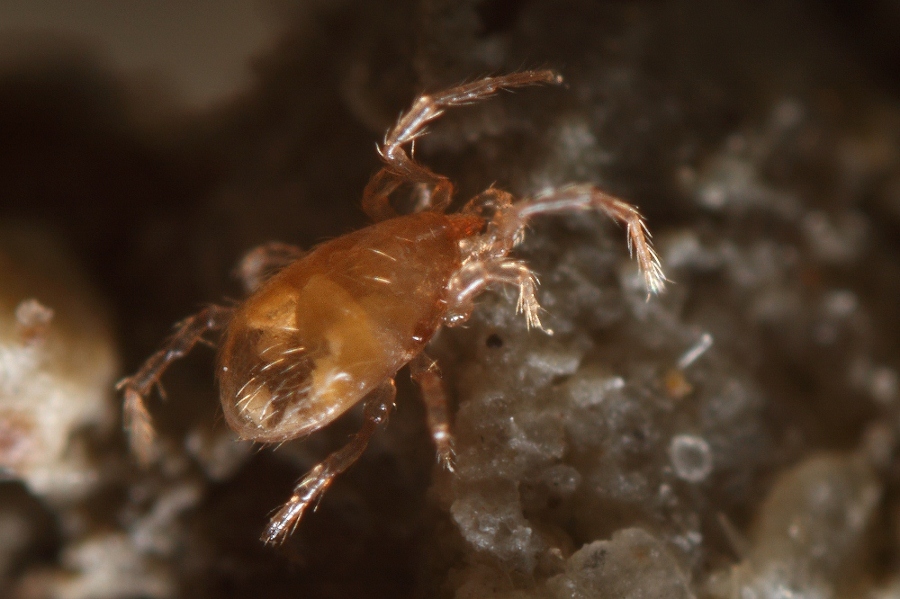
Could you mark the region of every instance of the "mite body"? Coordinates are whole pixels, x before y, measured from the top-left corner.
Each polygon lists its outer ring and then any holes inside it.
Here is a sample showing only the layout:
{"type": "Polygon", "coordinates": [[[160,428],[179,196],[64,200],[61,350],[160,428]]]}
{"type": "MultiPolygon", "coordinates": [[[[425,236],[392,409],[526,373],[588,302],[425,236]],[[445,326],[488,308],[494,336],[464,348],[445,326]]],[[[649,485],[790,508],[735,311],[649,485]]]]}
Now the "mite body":
{"type": "Polygon", "coordinates": [[[394,218],[328,242],[276,274],[235,311],[220,348],[218,376],[226,420],[242,437],[263,442],[280,442],[313,432],[340,416],[421,353],[444,320],[447,310],[447,283],[463,262],[458,242],[480,223],[471,217],[426,212],[394,218]]]}
{"type": "Polygon", "coordinates": [[[144,401],[167,367],[210,333],[222,332],[216,370],[226,422],[243,438],[269,444],[301,437],[322,428],[361,401],[365,403],[363,426],[346,446],[327,457],[298,482],[290,499],[273,517],[262,538],[267,543],[281,542],[293,531],[306,509],[361,455],[378,424],[387,420],[395,396],[394,375],[408,363],[421,391],[439,460],[451,470],[453,457],[445,393],[438,367],[424,352],[429,341],[442,326],[465,323],[474,308],[474,299],[489,286],[510,284],[518,289],[518,307],[530,326],[540,327],[535,277],[526,264],[509,256],[532,216],[578,210],[598,209],[626,225],[629,247],[637,259],[649,293],[660,292],[665,280],[642,219],[636,208],[587,184],[572,185],[529,199],[514,201],[511,195],[492,187],[474,198],[455,214],[445,214],[454,190],[449,180],[414,162],[405,150],[446,107],[478,101],[501,89],[562,81],[551,71],[530,71],[476,81],[430,96],[420,96],[387,135],[379,150],[386,166],[373,177],[364,191],[363,208],[376,224],[322,244],[308,253],[282,244],[270,244],[252,251],[241,263],[240,273],[251,293],[237,308],[211,306],[183,322],[167,345],[151,357],[137,373],[119,383],[125,394],[125,418],[133,450],[146,463],[155,457],[154,431],[144,401]],[[413,214],[398,216],[390,202],[390,195],[402,185],[413,185],[419,194],[413,214]]]}

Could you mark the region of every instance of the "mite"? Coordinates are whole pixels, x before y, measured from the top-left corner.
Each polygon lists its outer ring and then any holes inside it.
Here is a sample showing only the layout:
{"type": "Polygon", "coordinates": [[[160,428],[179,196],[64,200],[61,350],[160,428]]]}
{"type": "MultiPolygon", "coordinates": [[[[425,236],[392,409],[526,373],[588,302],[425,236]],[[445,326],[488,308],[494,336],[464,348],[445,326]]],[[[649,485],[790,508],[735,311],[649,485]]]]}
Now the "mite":
{"type": "Polygon", "coordinates": [[[124,394],[125,421],[133,451],[146,464],[157,454],[152,423],[144,401],[167,367],[212,333],[221,334],[216,369],[225,420],[240,437],[262,443],[279,443],[307,435],[327,425],[359,402],[364,402],[364,423],[347,445],[330,455],[298,481],[290,498],[271,519],[261,539],[276,545],[292,534],[304,513],[341,473],[358,459],[378,425],[387,420],[395,397],[394,376],[407,364],[426,404],[428,423],[440,462],[452,470],[453,456],[446,397],[438,366],[424,351],[440,327],[460,325],[470,317],[480,292],[497,285],[510,285],[518,290],[518,308],[530,327],[541,327],[534,274],[524,262],[510,257],[531,218],[541,215],[595,209],[626,225],[629,249],[636,258],[649,294],[662,291],[665,280],[642,216],[635,207],[588,184],[569,185],[535,197],[516,201],[510,194],[492,187],[470,200],[457,213],[446,213],[454,192],[450,180],[415,162],[406,150],[446,108],[486,99],[500,90],[538,84],[560,84],[560,75],[544,69],[486,78],[418,98],[387,134],[379,152],[385,166],[373,176],[363,192],[362,207],[375,224],[317,246],[307,253],[283,244],[270,244],[250,251],[238,269],[251,294],[237,307],[210,306],[179,324],[171,340],[134,375],[118,383],[124,394]],[[399,216],[389,198],[404,184],[416,190],[414,212],[399,216]]]}

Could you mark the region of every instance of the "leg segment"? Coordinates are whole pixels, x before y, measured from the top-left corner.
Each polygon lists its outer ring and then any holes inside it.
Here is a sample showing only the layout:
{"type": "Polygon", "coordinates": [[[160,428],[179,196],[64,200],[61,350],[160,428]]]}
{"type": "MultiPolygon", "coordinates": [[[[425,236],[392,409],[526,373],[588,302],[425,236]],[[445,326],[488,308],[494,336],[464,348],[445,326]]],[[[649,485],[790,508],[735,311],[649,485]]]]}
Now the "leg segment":
{"type": "Polygon", "coordinates": [[[450,204],[453,187],[448,179],[415,162],[403,148],[425,134],[426,125],[440,116],[446,108],[476,102],[489,97],[501,90],[539,84],[558,84],[562,82],[561,76],[551,71],[539,71],[527,71],[496,77],[491,77],[455,87],[436,94],[419,96],[410,108],[388,132],[378,151],[386,166],[373,177],[365,188],[362,204],[365,212],[376,221],[396,216],[396,212],[390,204],[389,197],[402,183],[422,184],[427,185],[431,191],[423,195],[433,210],[443,211],[450,204]]]}
{"type": "Polygon", "coordinates": [[[293,533],[307,508],[317,500],[328,488],[336,477],[342,473],[356,461],[367,447],[369,440],[379,424],[386,422],[393,405],[396,389],[393,379],[389,381],[368,395],[365,401],[364,421],[362,427],[344,447],[333,453],[307,473],[297,484],[291,497],[271,519],[261,538],[265,544],[280,544],[293,533]]]}
{"type": "Polygon", "coordinates": [[[643,276],[648,294],[659,294],[664,288],[666,280],[657,255],[650,242],[650,234],[642,217],[637,208],[588,184],[579,184],[565,187],[547,194],[517,203],[494,219],[498,241],[506,240],[511,248],[521,236],[521,232],[533,216],[583,210],[599,210],[613,219],[626,225],[629,253],[635,256],[643,276]]]}
{"type": "Polygon", "coordinates": [[[248,294],[254,292],[264,282],[277,271],[302,257],[305,252],[297,247],[278,242],[270,242],[253,249],[243,257],[237,268],[237,274],[243,283],[245,290],[248,294]]]}
{"type": "Polygon", "coordinates": [[[363,211],[376,223],[399,215],[390,203],[390,195],[404,183],[403,175],[393,173],[387,168],[383,168],[371,178],[365,187],[362,202],[363,211]]]}
{"type": "Polygon", "coordinates": [[[528,327],[534,327],[544,330],[539,319],[540,306],[536,297],[537,279],[528,266],[523,262],[507,259],[490,259],[482,261],[475,259],[465,264],[448,284],[448,301],[450,305],[445,320],[449,326],[460,324],[468,319],[474,308],[474,299],[491,284],[505,284],[517,287],[519,291],[517,306],[517,312],[524,313],[528,327]]]}
{"type": "Polygon", "coordinates": [[[509,193],[492,186],[475,196],[464,205],[459,213],[468,214],[473,214],[489,220],[498,212],[509,208],[513,202],[513,196],[509,193]]]}
{"type": "Polygon", "coordinates": [[[165,346],[150,357],[136,374],[120,381],[117,385],[117,390],[124,390],[124,422],[129,434],[131,448],[142,464],[148,464],[156,458],[157,449],[154,445],[155,434],[150,416],[144,404],[144,399],[159,381],[166,369],[175,361],[185,356],[199,342],[204,342],[203,336],[208,332],[221,330],[228,323],[233,311],[230,307],[210,306],[181,322],[177,330],[165,346]]]}
{"type": "Polygon", "coordinates": [[[445,388],[440,370],[436,362],[426,355],[422,353],[410,363],[411,377],[418,385],[426,408],[428,424],[436,450],[438,461],[448,470],[452,472],[454,468],[454,454],[452,436],[450,432],[448,403],[445,388]]]}

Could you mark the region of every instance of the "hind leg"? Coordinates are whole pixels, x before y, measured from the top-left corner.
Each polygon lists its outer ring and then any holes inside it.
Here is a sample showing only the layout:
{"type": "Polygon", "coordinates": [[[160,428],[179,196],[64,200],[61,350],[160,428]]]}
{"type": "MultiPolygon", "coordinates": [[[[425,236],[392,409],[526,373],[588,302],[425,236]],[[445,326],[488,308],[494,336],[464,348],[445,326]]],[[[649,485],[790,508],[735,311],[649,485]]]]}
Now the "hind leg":
{"type": "Polygon", "coordinates": [[[241,280],[247,293],[251,294],[263,283],[275,273],[303,256],[305,252],[299,248],[279,242],[270,242],[250,250],[242,259],[236,270],[236,274],[241,280]]]}
{"type": "Polygon", "coordinates": [[[365,402],[364,421],[361,428],[344,447],[333,453],[307,473],[297,484],[291,497],[271,519],[261,538],[266,544],[280,544],[293,533],[307,508],[318,500],[332,483],[334,479],[352,465],[361,456],[378,425],[386,422],[392,408],[396,393],[396,388],[393,380],[389,380],[369,395],[365,402]]]}
{"type": "Polygon", "coordinates": [[[411,377],[418,385],[426,408],[428,425],[435,447],[439,463],[450,471],[454,471],[454,453],[452,436],[450,430],[448,401],[441,372],[436,362],[425,354],[421,353],[410,364],[411,377]]]}
{"type": "Polygon", "coordinates": [[[232,308],[212,305],[206,308],[199,313],[182,321],[177,330],[167,343],[147,360],[137,373],[120,381],[116,388],[124,391],[124,420],[132,450],[143,464],[148,464],[156,458],[158,450],[155,445],[155,433],[150,415],[146,408],[144,401],[151,391],[154,385],[158,385],[164,372],[172,363],[188,354],[198,342],[207,342],[204,338],[205,334],[223,329],[227,324],[233,312],[232,308]]]}

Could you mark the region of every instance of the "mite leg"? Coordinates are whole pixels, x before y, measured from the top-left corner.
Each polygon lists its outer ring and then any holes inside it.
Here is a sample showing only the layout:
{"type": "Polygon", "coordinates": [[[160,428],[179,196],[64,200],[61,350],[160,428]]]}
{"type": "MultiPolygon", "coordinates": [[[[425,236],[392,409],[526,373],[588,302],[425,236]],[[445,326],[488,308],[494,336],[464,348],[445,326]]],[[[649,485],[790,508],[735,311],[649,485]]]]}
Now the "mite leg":
{"type": "Polygon", "coordinates": [[[453,187],[448,179],[415,162],[407,153],[404,146],[413,142],[426,133],[425,126],[440,116],[446,108],[476,102],[489,97],[501,90],[539,84],[560,84],[563,78],[549,70],[538,71],[528,71],[483,79],[451,88],[433,95],[422,95],[417,98],[408,112],[402,114],[399,120],[388,132],[383,143],[379,148],[379,153],[386,166],[373,177],[365,188],[362,204],[364,211],[372,218],[377,221],[396,216],[396,212],[390,204],[389,197],[402,183],[423,184],[430,190],[420,194],[420,207],[442,211],[450,204],[453,187]]]}
{"type": "Polygon", "coordinates": [[[497,215],[493,222],[498,243],[510,247],[517,243],[527,223],[533,216],[583,210],[599,210],[613,219],[626,225],[629,253],[635,257],[642,273],[648,294],[659,294],[664,288],[666,279],[663,273],[659,259],[650,242],[650,234],[644,221],[637,208],[588,184],[579,184],[565,187],[547,194],[520,202],[497,215]]]}
{"type": "Polygon", "coordinates": [[[270,242],[249,251],[242,259],[237,268],[236,273],[241,280],[247,293],[252,293],[264,282],[278,271],[302,257],[306,253],[298,247],[278,242],[270,242]]]}
{"type": "Polygon", "coordinates": [[[437,363],[425,354],[422,353],[410,363],[411,377],[418,385],[427,411],[428,424],[435,447],[439,463],[452,472],[454,468],[454,453],[452,436],[450,432],[447,396],[441,373],[437,363]]]}
{"type": "Polygon", "coordinates": [[[362,427],[344,447],[333,453],[307,473],[296,485],[292,496],[271,519],[261,538],[265,544],[280,544],[293,533],[307,508],[323,494],[337,476],[343,472],[357,460],[368,445],[369,440],[379,424],[386,422],[393,405],[397,389],[392,379],[370,394],[365,401],[364,420],[362,427]]]}
{"type": "Polygon", "coordinates": [[[513,198],[512,194],[494,187],[490,187],[475,196],[461,208],[460,213],[469,214],[473,214],[489,220],[499,211],[509,208],[513,202],[513,198]]]}
{"type": "Polygon", "coordinates": [[[120,381],[116,388],[124,391],[124,422],[129,434],[131,448],[142,464],[148,464],[154,460],[157,451],[154,445],[155,434],[150,416],[144,404],[144,399],[159,381],[166,369],[175,361],[185,356],[199,342],[204,342],[203,335],[208,332],[220,330],[227,324],[233,311],[230,307],[209,306],[199,313],[182,321],[177,330],[165,346],[149,358],[137,373],[120,381]]]}
{"type": "Polygon", "coordinates": [[[473,311],[475,298],[489,286],[493,284],[505,284],[517,287],[519,292],[516,311],[524,314],[529,328],[534,327],[544,330],[539,318],[540,306],[536,297],[537,279],[528,266],[523,262],[508,259],[490,260],[474,260],[468,263],[453,277],[448,285],[448,299],[449,307],[445,320],[447,325],[454,326],[466,321],[473,311]]]}
{"type": "Polygon", "coordinates": [[[386,168],[381,168],[369,181],[364,190],[362,202],[362,209],[375,223],[398,216],[397,212],[390,203],[390,195],[403,184],[403,177],[390,171],[386,168]]]}

